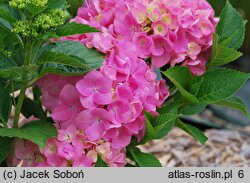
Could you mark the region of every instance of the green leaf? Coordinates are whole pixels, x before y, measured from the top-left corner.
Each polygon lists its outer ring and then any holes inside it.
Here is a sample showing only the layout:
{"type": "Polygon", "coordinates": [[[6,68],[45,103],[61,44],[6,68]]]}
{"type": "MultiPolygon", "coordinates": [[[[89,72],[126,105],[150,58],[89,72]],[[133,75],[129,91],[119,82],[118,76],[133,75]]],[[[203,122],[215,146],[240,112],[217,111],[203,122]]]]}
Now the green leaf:
{"type": "Polygon", "coordinates": [[[51,63],[62,64],[68,66],[77,67],[82,68],[86,70],[86,72],[92,69],[87,66],[85,61],[80,59],[80,58],[70,56],[65,53],[61,53],[53,52],[53,50],[51,51],[47,51],[43,52],[38,61],[37,60],[37,64],[42,65],[40,64],[51,63]]]}
{"type": "Polygon", "coordinates": [[[59,42],[55,44],[51,45],[49,45],[45,48],[45,51],[50,51],[50,52],[66,54],[71,57],[81,59],[81,61],[86,67],[90,69],[90,70],[100,68],[98,67],[102,66],[104,60],[104,56],[100,53],[93,49],[91,49],[84,47],[81,43],[77,42],[69,41],[65,41],[63,42],[59,42]]]}
{"type": "Polygon", "coordinates": [[[33,16],[37,15],[37,14],[41,13],[47,9],[47,6],[37,6],[32,4],[28,4],[26,9],[27,9],[28,12],[33,16]]]}
{"type": "Polygon", "coordinates": [[[204,145],[208,139],[204,134],[204,133],[200,131],[200,130],[195,127],[192,126],[188,124],[183,123],[179,118],[176,122],[176,126],[178,127],[190,135],[197,140],[202,144],[204,145]]]}
{"type": "Polygon", "coordinates": [[[162,166],[158,159],[153,156],[153,155],[146,153],[141,152],[139,148],[135,147],[131,147],[133,148],[129,148],[129,151],[133,157],[133,158],[137,164],[141,167],[162,167],[162,166]]]}
{"type": "Polygon", "coordinates": [[[154,139],[156,135],[155,129],[153,127],[151,123],[152,119],[151,115],[149,113],[145,111],[144,114],[146,122],[146,127],[145,132],[143,138],[140,143],[140,144],[144,144],[148,142],[149,141],[154,139]]]}
{"type": "MultiPolygon", "coordinates": [[[[18,49],[17,46],[18,45],[22,44],[22,41],[20,37],[16,34],[11,31],[12,30],[12,26],[7,22],[4,19],[1,23],[1,17],[0,20],[0,52],[4,50],[12,52],[13,57],[14,55],[18,49]]],[[[1,8],[0,10],[1,12],[1,8]]]]}
{"type": "Polygon", "coordinates": [[[46,74],[54,74],[66,76],[79,76],[84,74],[89,71],[83,68],[79,68],[75,67],[67,66],[60,64],[51,63],[47,63],[42,65],[39,74],[39,78],[45,75],[46,74]]]}
{"type": "Polygon", "coordinates": [[[21,129],[19,128],[14,128],[8,129],[4,128],[0,128],[0,136],[5,137],[14,138],[22,138],[31,141],[36,144],[40,146],[43,150],[46,145],[46,143],[48,139],[53,137],[57,137],[57,131],[53,124],[45,121],[40,120],[38,121],[34,121],[30,122],[22,127],[21,129]]]}
{"type": "Polygon", "coordinates": [[[0,0],[0,3],[3,4],[9,4],[7,3],[11,0],[0,0]]]}
{"type": "Polygon", "coordinates": [[[6,30],[10,31],[14,28],[9,24],[10,23],[5,20],[6,19],[1,18],[0,19],[0,23],[4,28],[6,30]]]}
{"type": "MultiPolygon", "coordinates": [[[[4,86],[6,91],[9,91],[7,92],[12,93],[12,82],[7,79],[0,78],[0,85],[4,86]]],[[[20,90],[23,85],[23,83],[15,82],[13,82],[13,88],[14,92],[20,90]]]]}
{"type": "Polygon", "coordinates": [[[96,161],[95,167],[109,167],[107,163],[104,161],[103,160],[99,154],[98,153],[97,163],[96,161]]]}
{"type": "Polygon", "coordinates": [[[91,49],[87,48],[80,43],[78,42],[69,41],[65,41],[60,44],[61,45],[57,47],[56,51],[66,51],[69,55],[78,57],[86,61],[87,64],[90,68],[95,69],[100,68],[98,67],[102,66],[104,59],[104,55],[94,49],[91,49]]]}
{"type": "Polygon", "coordinates": [[[59,37],[53,32],[45,32],[45,33],[41,35],[41,39],[45,40],[49,40],[48,41],[52,38],[59,39],[59,37]]]}
{"type": "Polygon", "coordinates": [[[218,102],[227,98],[233,95],[245,82],[249,77],[249,74],[239,72],[234,70],[226,69],[215,69],[207,72],[198,79],[202,80],[202,81],[196,96],[201,104],[209,104],[218,102]]]}
{"type": "Polygon", "coordinates": [[[188,105],[186,106],[179,111],[180,114],[185,115],[189,115],[187,116],[191,115],[198,114],[205,110],[206,106],[207,105],[188,105]]]}
{"type": "Polygon", "coordinates": [[[198,91],[200,88],[201,84],[203,80],[204,79],[199,78],[201,77],[196,75],[193,77],[191,84],[192,82],[190,89],[190,93],[191,93],[196,96],[198,91]]]}
{"type": "Polygon", "coordinates": [[[31,80],[37,77],[37,73],[38,67],[37,65],[34,65],[30,66],[15,67],[8,69],[4,69],[0,70],[0,78],[4,78],[12,80],[18,82],[26,82],[31,80]]]}
{"type": "Polygon", "coordinates": [[[11,15],[7,10],[3,9],[0,7],[0,17],[6,20],[10,23],[12,23],[16,22],[16,19],[13,17],[11,15]]]}
{"type": "Polygon", "coordinates": [[[218,66],[224,65],[236,60],[237,59],[242,56],[242,53],[235,50],[231,48],[226,47],[221,45],[221,43],[218,43],[219,39],[219,36],[216,34],[214,34],[212,52],[211,58],[208,64],[208,68],[218,66]]]}
{"type": "Polygon", "coordinates": [[[24,61],[23,59],[24,57],[24,48],[23,48],[21,43],[19,43],[15,45],[14,43],[10,49],[11,53],[12,51],[12,58],[14,59],[18,66],[22,66],[24,61]]]}
{"type": "Polygon", "coordinates": [[[9,119],[12,107],[12,103],[11,96],[10,96],[8,91],[0,85],[0,97],[1,95],[0,100],[0,122],[3,122],[6,127],[7,125],[7,123],[9,119]]]}
{"type": "Polygon", "coordinates": [[[0,1],[0,12],[1,12],[0,14],[2,14],[2,18],[3,18],[8,21],[8,22],[12,24],[13,23],[17,21],[15,20],[24,20],[26,18],[24,14],[20,11],[19,10],[14,8],[10,6],[9,7],[9,2],[8,2],[4,4],[0,1]],[[8,14],[5,13],[7,12],[8,14]]]}
{"type": "Polygon", "coordinates": [[[70,6],[68,9],[69,13],[74,17],[77,15],[77,11],[80,6],[83,6],[84,2],[84,0],[67,0],[67,1],[70,6]]]}
{"type": "Polygon", "coordinates": [[[220,101],[214,104],[230,107],[238,110],[241,112],[246,115],[248,114],[248,110],[246,104],[240,99],[234,96],[232,96],[224,100],[220,101]]]}
{"type": "Polygon", "coordinates": [[[49,10],[61,8],[63,7],[66,1],[67,0],[48,0],[48,2],[47,9],[45,10],[49,10]]]}
{"type": "Polygon", "coordinates": [[[234,61],[239,58],[244,54],[240,52],[233,49],[234,48],[230,48],[222,46],[221,47],[221,43],[219,43],[217,49],[215,61],[216,65],[214,66],[218,66],[227,64],[232,62],[233,61],[234,61]]]}
{"type": "Polygon", "coordinates": [[[3,69],[11,69],[13,67],[17,67],[17,65],[14,60],[8,57],[7,57],[4,55],[0,53],[0,71],[3,69]]]}
{"type": "Polygon", "coordinates": [[[46,116],[41,105],[32,100],[28,98],[25,98],[23,104],[21,112],[27,119],[32,116],[36,117],[40,119],[46,119],[46,116]]]}
{"type": "MultiPolygon", "coordinates": [[[[7,29],[2,25],[0,23],[0,52],[4,50],[9,51],[10,51],[12,56],[11,56],[18,64],[20,63],[19,60],[22,60],[23,56],[23,51],[20,53],[22,53],[21,55],[17,55],[17,52],[18,54],[22,45],[22,41],[20,37],[16,34],[12,33],[11,31],[7,29]]],[[[8,64],[7,62],[6,64],[8,64]]]]}
{"type": "Polygon", "coordinates": [[[156,117],[154,124],[153,122],[152,124],[155,130],[156,134],[155,138],[153,139],[160,139],[166,136],[173,128],[176,120],[179,116],[174,114],[168,113],[163,113],[165,114],[160,114],[160,115],[156,117]]]}
{"type": "Polygon", "coordinates": [[[8,138],[1,138],[0,136],[0,148],[1,146],[0,151],[0,164],[5,160],[11,149],[11,145],[12,139],[8,138]]]}
{"type": "Polygon", "coordinates": [[[72,23],[68,23],[62,27],[57,28],[56,33],[56,35],[60,37],[73,35],[78,34],[82,34],[94,32],[98,32],[100,31],[95,28],[88,26],[90,25],[78,24],[74,22],[70,22],[72,23]]]}
{"type": "Polygon", "coordinates": [[[177,114],[180,107],[181,107],[183,100],[182,102],[181,95],[179,94],[177,94],[174,98],[170,99],[167,100],[162,107],[157,109],[157,113],[158,112],[161,114],[166,113],[177,114]]]}
{"type": "Polygon", "coordinates": [[[231,48],[236,49],[240,48],[243,43],[245,30],[245,24],[243,19],[237,11],[237,10],[233,8],[229,1],[227,0],[226,5],[222,12],[220,16],[220,21],[218,25],[217,24],[217,29],[216,31],[220,37],[219,42],[222,46],[228,47],[231,48]]]}
{"type": "Polygon", "coordinates": [[[188,88],[190,87],[192,79],[192,76],[190,72],[187,67],[173,67],[164,72],[163,73],[178,89],[182,95],[184,99],[188,101],[191,104],[196,104],[198,103],[198,99],[192,94],[187,91],[188,88]]]}

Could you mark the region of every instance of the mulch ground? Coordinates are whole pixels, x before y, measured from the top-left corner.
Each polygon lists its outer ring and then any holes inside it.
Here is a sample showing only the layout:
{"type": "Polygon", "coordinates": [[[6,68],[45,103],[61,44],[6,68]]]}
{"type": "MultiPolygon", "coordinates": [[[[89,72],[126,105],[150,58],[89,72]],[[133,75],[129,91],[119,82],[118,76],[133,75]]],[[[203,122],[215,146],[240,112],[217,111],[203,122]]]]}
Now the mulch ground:
{"type": "Polygon", "coordinates": [[[229,131],[225,130],[207,130],[205,133],[209,139],[206,145],[201,145],[195,140],[184,132],[178,129],[174,129],[168,136],[161,140],[153,141],[145,145],[140,147],[142,151],[151,153],[155,155],[159,159],[163,166],[170,167],[187,167],[191,166],[200,167],[226,167],[230,166],[241,167],[246,167],[250,166],[250,137],[249,135],[250,129],[246,128],[242,134],[242,131],[233,130],[229,131]]]}

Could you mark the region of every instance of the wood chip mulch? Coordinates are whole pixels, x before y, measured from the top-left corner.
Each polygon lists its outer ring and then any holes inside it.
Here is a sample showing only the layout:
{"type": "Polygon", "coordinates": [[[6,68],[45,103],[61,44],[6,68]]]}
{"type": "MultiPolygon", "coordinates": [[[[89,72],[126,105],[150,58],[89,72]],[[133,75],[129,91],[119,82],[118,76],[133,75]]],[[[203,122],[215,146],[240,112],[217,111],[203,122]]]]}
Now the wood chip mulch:
{"type": "Polygon", "coordinates": [[[192,166],[197,167],[226,167],[230,166],[239,167],[246,167],[250,166],[250,137],[249,135],[250,129],[246,129],[247,133],[243,133],[239,131],[235,130],[228,131],[226,130],[207,130],[205,133],[209,139],[206,145],[201,145],[195,140],[184,132],[178,129],[174,129],[168,136],[161,140],[155,141],[150,142],[145,145],[140,147],[142,151],[151,153],[155,155],[159,159],[163,166],[168,167],[188,167],[192,166]]]}

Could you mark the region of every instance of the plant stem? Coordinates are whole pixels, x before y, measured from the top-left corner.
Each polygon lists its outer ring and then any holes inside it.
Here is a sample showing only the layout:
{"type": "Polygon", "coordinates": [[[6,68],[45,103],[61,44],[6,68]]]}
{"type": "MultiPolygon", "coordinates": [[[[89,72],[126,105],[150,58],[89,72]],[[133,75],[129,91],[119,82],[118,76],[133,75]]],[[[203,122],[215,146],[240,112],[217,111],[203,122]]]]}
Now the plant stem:
{"type": "MultiPolygon", "coordinates": [[[[24,63],[23,65],[29,66],[31,63],[32,65],[34,61],[41,45],[42,43],[43,42],[38,42],[38,43],[35,41],[32,42],[31,40],[27,39],[26,41],[25,39],[25,43],[24,52],[25,50],[24,59],[24,63]],[[33,51],[34,45],[38,46],[33,51]],[[34,53],[32,52],[35,51],[34,53]]],[[[23,84],[23,85],[21,88],[20,93],[18,99],[18,101],[15,107],[15,111],[13,124],[13,128],[18,128],[19,126],[19,119],[20,115],[24,100],[26,91],[29,86],[34,83],[37,79],[38,78],[35,78],[29,82],[23,84]]]]}
{"type": "MultiPolygon", "coordinates": [[[[13,128],[18,128],[19,126],[19,119],[25,96],[26,91],[29,85],[29,83],[24,83],[20,90],[20,94],[19,94],[17,103],[15,107],[15,111],[13,124],[13,128]]],[[[33,49],[33,44],[36,42],[32,42],[28,39],[25,40],[24,53],[24,60],[23,65],[26,66],[32,64],[30,63],[31,61],[33,49]]]]}
{"type": "Polygon", "coordinates": [[[21,111],[21,110],[23,103],[25,95],[26,89],[27,91],[27,87],[26,84],[24,84],[20,91],[20,93],[18,99],[17,105],[15,110],[14,119],[13,126],[14,128],[18,128],[19,118],[21,111]]]}
{"type": "Polygon", "coordinates": [[[16,109],[16,104],[14,90],[14,85],[12,80],[11,83],[12,95],[13,103],[16,109]]]}
{"type": "Polygon", "coordinates": [[[36,49],[31,51],[34,53],[33,54],[30,61],[30,64],[33,64],[41,47],[43,42],[43,41],[36,40],[38,41],[34,42],[35,43],[35,47],[34,44],[32,48],[36,49]]]}

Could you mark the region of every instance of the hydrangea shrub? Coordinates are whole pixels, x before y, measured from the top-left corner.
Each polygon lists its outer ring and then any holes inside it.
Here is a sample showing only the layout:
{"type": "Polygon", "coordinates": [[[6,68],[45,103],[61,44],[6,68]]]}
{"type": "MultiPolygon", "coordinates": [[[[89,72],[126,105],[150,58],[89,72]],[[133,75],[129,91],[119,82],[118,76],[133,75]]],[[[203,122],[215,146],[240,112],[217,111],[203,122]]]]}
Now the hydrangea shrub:
{"type": "Polygon", "coordinates": [[[0,102],[0,163],[4,166],[43,167],[113,167],[136,166],[145,167],[162,166],[153,155],[141,152],[137,146],[152,140],[164,138],[175,127],[182,129],[204,145],[208,138],[198,129],[181,121],[181,116],[201,113],[208,104],[225,105],[239,110],[248,116],[245,104],[233,95],[243,85],[250,75],[220,67],[239,58],[243,54],[237,51],[244,41],[245,22],[228,1],[219,18],[215,17],[215,12],[206,0],[93,0],[84,1],[47,0],[41,1],[27,0],[0,1],[0,90],[1,97],[0,102]],[[33,96],[26,96],[27,88],[32,88],[33,96]],[[13,119],[9,119],[13,105],[15,111],[13,119]],[[20,122],[21,114],[27,118],[20,122]]]}

